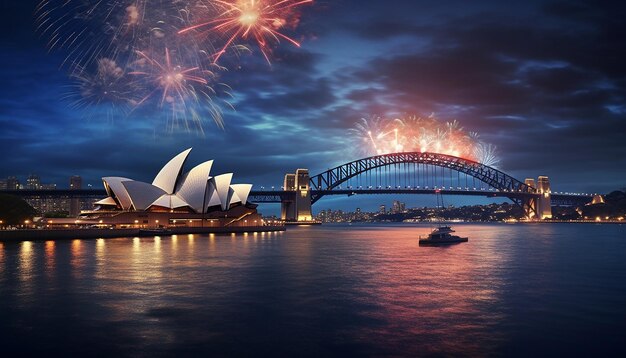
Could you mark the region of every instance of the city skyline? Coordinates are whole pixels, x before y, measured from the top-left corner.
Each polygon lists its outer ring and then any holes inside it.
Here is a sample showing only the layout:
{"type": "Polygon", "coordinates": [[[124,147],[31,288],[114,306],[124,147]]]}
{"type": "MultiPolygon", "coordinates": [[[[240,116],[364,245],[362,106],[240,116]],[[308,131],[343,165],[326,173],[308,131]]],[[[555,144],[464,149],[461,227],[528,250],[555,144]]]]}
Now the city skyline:
{"type": "MultiPolygon", "coordinates": [[[[626,57],[621,41],[626,29],[618,15],[621,6],[609,3],[536,1],[506,6],[496,1],[431,3],[394,1],[363,6],[354,1],[315,3],[303,10],[297,34],[302,47],[277,46],[271,66],[256,51],[240,57],[240,67],[225,74],[223,79],[233,87],[235,111],[224,111],[224,131],[207,121],[205,133],[166,132],[158,125],[162,112],[142,113],[112,118],[74,109],[62,98],[71,83],[62,64],[64,54],[46,49],[45,42],[35,31],[33,12],[37,1],[3,4],[1,46],[5,49],[0,74],[5,84],[0,90],[2,138],[0,177],[25,176],[34,171],[48,182],[64,183],[69,175],[78,175],[97,188],[104,173],[148,180],[163,163],[163,159],[189,146],[198,147],[199,156],[215,157],[221,164],[218,170],[237,172],[256,187],[279,187],[285,174],[302,167],[315,174],[333,166],[365,156],[352,150],[354,143],[348,132],[360,119],[375,115],[435,114],[444,121],[456,120],[467,130],[479,132],[483,139],[497,146],[503,171],[521,179],[546,175],[553,179],[557,191],[607,192],[624,187],[626,148],[622,141],[624,134],[624,70],[621,64],[626,57]]],[[[339,207],[355,207],[348,199],[338,198],[331,202],[339,207]]]]}

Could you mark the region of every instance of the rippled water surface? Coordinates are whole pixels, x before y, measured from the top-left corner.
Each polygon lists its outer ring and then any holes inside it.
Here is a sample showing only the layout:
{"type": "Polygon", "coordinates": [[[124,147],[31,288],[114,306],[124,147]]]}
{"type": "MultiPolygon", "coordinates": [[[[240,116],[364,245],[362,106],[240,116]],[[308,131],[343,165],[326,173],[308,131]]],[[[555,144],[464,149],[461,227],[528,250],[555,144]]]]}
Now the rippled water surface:
{"type": "Polygon", "coordinates": [[[569,224],[457,225],[457,232],[470,238],[470,242],[447,247],[418,247],[417,236],[428,234],[429,227],[410,225],[328,225],[313,227],[291,227],[284,233],[215,236],[183,235],[171,237],[0,243],[0,345],[2,352],[47,355],[55,353],[128,356],[200,355],[207,356],[326,356],[517,355],[624,355],[626,324],[626,226],[569,224]]]}

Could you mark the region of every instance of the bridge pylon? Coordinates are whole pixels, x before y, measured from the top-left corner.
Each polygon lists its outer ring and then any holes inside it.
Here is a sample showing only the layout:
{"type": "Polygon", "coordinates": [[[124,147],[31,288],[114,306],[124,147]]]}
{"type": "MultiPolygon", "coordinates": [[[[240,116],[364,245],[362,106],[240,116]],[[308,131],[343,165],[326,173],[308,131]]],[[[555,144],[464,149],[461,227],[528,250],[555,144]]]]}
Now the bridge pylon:
{"type": "Polygon", "coordinates": [[[281,202],[281,219],[290,222],[307,222],[313,220],[311,207],[312,207],[310,180],[309,172],[308,169],[297,169],[295,174],[289,173],[285,175],[284,184],[284,190],[287,192],[294,192],[288,199],[283,199],[281,202]]]}
{"type": "Polygon", "coordinates": [[[525,180],[525,184],[534,189],[540,196],[536,198],[530,198],[523,201],[523,207],[526,214],[529,219],[536,219],[543,220],[552,218],[551,197],[551,191],[549,178],[546,176],[539,176],[536,185],[534,179],[530,178],[525,180]]]}

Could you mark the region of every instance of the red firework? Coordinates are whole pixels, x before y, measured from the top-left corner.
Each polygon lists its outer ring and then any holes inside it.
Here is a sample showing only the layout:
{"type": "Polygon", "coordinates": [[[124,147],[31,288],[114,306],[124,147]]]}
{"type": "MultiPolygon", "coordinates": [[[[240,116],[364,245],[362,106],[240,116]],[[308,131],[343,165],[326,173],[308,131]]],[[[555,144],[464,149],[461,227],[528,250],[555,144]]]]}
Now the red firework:
{"type": "Polygon", "coordinates": [[[300,43],[281,32],[286,26],[295,26],[299,16],[295,8],[302,5],[313,2],[313,0],[213,0],[219,7],[217,15],[208,20],[181,30],[177,33],[182,34],[193,30],[202,29],[206,32],[216,31],[224,34],[227,38],[226,42],[214,55],[213,62],[217,62],[226,50],[230,46],[238,39],[246,40],[253,39],[258,45],[266,60],[270,63],[269,57],[271,43],[276,43],[283,39],[300,48],[300,43]]]}

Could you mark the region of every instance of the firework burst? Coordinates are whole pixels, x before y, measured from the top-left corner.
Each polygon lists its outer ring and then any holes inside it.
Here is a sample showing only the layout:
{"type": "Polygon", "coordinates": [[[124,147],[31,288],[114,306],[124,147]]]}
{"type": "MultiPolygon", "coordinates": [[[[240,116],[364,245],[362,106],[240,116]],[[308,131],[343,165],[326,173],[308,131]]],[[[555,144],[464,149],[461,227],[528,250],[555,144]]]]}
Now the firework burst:
{"type": "Polygon", "coordinates": [[[497,154],[497,150],[496,146],[482,142],[478,142],[474,147],[474,156],[478,162],[492,167],[496,167],[500,164],[500,159],[497,154]]]}
{"type": "Polygon", "coordinates": [[[256,43],[267,62],[271,64],[269,56],[272,50],[272,44],[285,40],[300,48],[299,42],[283,33],[283,29],[296,26],[299,20],[299,15],[295,8],[299,6],[312,3],[313,0],[215,0],[211,1],[218,8],[213,11],[208,11],[208,18],[196,24],[180,30],[179,35],[195,30],[204,36],[219,33],[226,39],[223,45],[213,56],[213,62],[217,62],[222,55],[238,40],[248,41],[252,40],[256,43]],[[215,15],[211,14],[215,11],[215,15]]]}
{"type": "Polygon", "coordinates": [[[400,140],[404,138],[398,137],[399,129],[403,127],[403,123],[399,120],[390,120],[377,116],[373,116],[368,119],[362,118],[356,123],[355,127],[350,130],[360,142],[358,147],[365,154],[371,154],[372,150],[376,154],[382,154],[402,151],[403,145],[400,140]]]}
{"type": "Polygon", "coordinates": [[[366,154],[383,154],[399,152],[431,152],[450,155],[480,162],[487,165],[497,165],[499,161],[495,146],[479,141],[478,133],[465,131],[456,120],[451,122],[440,122],[432,115],[427,117],[410,116],[405,118],[390,119],[376,116],[358,121],[350,131],[355,134],[355,139],[358,143],[358,147],[366,154]]]}
{"type": "Polygon", "coordinates": [[[70,76],[75,82],[75,90],[78,95],[72,105],[81,108],[93,106],[106,105],[114,107],[119,107],[124,110],[137,103],[137,99],[135,96],[137,90],[129,80],[124,70],[116,64],[113,59],[103,58],[97,61],[97,65],[95,71],[89,71],[85,69],[78,69],[70,76]]]}
{"type": "MultiPolygon", "coordinates": [[[[202,128],[202,124],[197,121],[200,117],[194,105],[204,100],[208,101],[210,114],[219,126],[223,127],[221,112],[218,106],[215,106],[212,100],[215,91],[210,85],[210,79],[215,77],[215,73],[197,66],[186,67],[180,59],[172,58],[169,48],[165,48],[162,60],[158,60],[141,51],[137,51],[138,59],[135,64],[139,69],[128,73],[148,83],[151,90],[136,105],[141,106],[145,104],[151,99],[158,98],[158,107],[168,106],[171,111],[170,124],[171,128],[180,123],[181,119],[190,118],[197,128],[202,128]],[[184,114],[190,113],[189,117],[184,114]],[[155,96],[158,92],[160,96],[155,96]]],[[[184,129],[190,129],[189,125],[184,120],[184,129]]]]}

